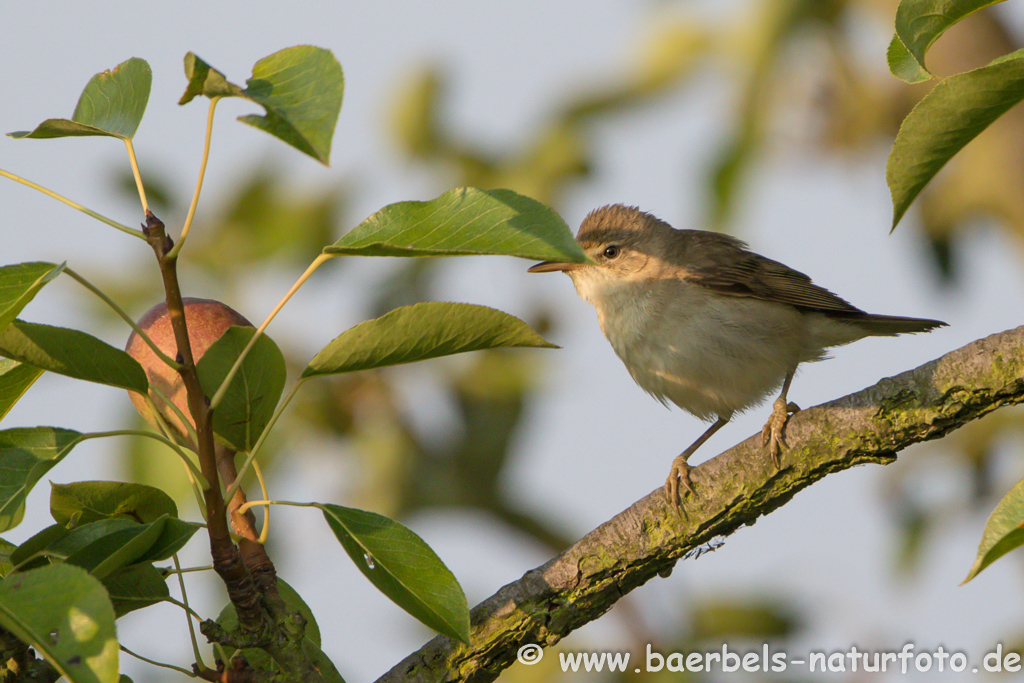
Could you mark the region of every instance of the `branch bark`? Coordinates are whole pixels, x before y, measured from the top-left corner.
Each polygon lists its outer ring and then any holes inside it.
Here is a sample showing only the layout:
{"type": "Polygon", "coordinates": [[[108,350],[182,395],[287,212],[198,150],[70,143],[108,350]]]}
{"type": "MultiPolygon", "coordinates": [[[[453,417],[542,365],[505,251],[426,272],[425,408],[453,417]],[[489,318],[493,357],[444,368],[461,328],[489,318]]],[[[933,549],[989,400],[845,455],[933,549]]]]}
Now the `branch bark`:
{"type": "Polygon", "coordinates": [[[471,611],[471,647],[438,636],[390,670],[378,682],[490,681],[515,661],[518,649],[527,644],[552,645],[577,628],[603,615],[618,599],[655,576],[668,576],[679,559],[698,554],[708,545],[784,505],[802,489],[828,475],[863,463],[894,463],[897,452],[914,443],[936,439],[1000,407],[1024,402],[1024,326],[976,341],[928,363],[850,395],[797,413],[790,420],[785,433],[791,448],[782,454],[780,469],[775,470],[756,435],[697,467],[691,474],[697,495],[684,497],[681,514],[674,513],[660,487],[556,557],[503,588],[471,611]]]}

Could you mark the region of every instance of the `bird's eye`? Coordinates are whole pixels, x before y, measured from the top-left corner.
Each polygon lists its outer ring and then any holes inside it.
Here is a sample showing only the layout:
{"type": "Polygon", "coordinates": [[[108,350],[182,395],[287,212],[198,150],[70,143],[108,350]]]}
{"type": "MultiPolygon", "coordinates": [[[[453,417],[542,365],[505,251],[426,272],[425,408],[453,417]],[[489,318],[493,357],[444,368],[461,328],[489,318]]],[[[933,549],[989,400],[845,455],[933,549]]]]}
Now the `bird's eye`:
{"type": "Polygon", "coordinates": [[[606,247],[603,252],[603,256],[608,259],[612,259],[616,258],[620,254],[620,250],[619,246],[613,244],[606,247]]]}

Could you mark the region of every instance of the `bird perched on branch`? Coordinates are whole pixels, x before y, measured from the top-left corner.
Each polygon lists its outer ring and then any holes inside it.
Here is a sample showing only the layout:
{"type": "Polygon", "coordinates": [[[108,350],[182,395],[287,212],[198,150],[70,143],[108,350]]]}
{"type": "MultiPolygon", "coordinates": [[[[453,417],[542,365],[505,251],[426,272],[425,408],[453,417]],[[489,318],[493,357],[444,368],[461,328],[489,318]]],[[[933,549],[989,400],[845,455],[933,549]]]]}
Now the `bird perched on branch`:
{"type": "Polygon", "coordinates": [[[926,332],[945,325],[942,321],[866,313],[831,292],[812,283],[807,275],[748,250],[744,242],[731,236],[699,230],[676,230],[665,222],[632,206],[610,205],[591,212],[582,223],[576,239],[593,264],[545,262],[534,265],[529,272],[563,271],[571,277],[579,295],[596,308],[601,329],[637,384],[664,404],[671,402],[703,420],[716,420],[698,439],[674,459],[664,489],[673,505],[679,506],[679,483],[692,493],[688,458],[736,413],[758,404],[781,385],[781,392],[762,431],[762,440],[777,467],[786,420],[799,409],[786,398],[799,363],[825,359],[825,350],[867,337],[926,332]]]}

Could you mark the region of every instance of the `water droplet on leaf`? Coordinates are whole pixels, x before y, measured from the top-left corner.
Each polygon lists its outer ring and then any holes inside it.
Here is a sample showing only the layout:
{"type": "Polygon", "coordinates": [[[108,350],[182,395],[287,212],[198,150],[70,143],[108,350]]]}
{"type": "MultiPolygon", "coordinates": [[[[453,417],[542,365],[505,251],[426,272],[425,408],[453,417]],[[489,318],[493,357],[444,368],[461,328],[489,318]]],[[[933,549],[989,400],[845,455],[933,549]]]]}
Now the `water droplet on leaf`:
{"type": "Polygon", "coordinates": [[[375,569],[375,563],[374,559],[370,553],[364,553],[364,559],[369,569],[375,569]]]}

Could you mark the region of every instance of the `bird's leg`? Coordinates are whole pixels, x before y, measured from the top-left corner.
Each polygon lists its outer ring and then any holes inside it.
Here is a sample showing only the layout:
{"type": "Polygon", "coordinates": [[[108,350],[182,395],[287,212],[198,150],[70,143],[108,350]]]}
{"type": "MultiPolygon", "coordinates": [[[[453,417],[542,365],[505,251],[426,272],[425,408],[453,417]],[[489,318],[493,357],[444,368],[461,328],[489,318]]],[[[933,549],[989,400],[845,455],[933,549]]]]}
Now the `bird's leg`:
{"type": "Polygon", "coordinates": [[[670,501],[675,508],[679,509],[679,486],[681,480],[686,490],[693,494],[689,473],[692,468],[687,462],[689,457],[705,442],[722,427],[729,422],[729,417],[719,417],[702,435],[678,456],[674,459],[664,489],[670,501]]]}
{"type": "Polygon", "coordinates": [[[780,396],[774,401],[772,415],[762,429],[762,447],[767,446],[776,468],[780,468],[779,457],[780,451],[784,448],[788,448],[783,436],[783,430],[791,413],[794,414],[801,409],[796,404],[787,402],[787,394],[795,372],[795,368],[787,373],[780,396]]]}

